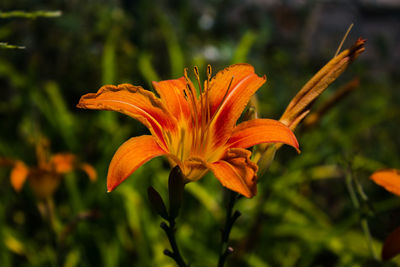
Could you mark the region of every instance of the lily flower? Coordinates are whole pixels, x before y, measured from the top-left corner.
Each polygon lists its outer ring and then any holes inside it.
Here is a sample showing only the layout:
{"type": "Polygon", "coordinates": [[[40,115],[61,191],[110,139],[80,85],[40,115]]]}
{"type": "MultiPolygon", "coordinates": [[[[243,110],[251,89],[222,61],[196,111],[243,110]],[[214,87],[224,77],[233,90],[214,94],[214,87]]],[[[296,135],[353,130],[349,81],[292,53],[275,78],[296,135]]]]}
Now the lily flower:
{"type": "MultiPolygon", "coordinates": [[[[370,177],[375,183],[383,187],[388,191],[400,197],[400,169],[384,169],[374,172],[370,177]]],[[[381,253],[382,260],[386,261],[400,254],[400,226],[392,232],[387,236],[384,242],[381,253]]]]}
{"type": "Polygon", "coordinates": [[[49,156],[48,141],[43,138],[36,144],[36,153],[38,164],[34,167],[29,167],[23,162],[24,161],[6,158],[0,158],[0,166],[11,166],[12,168],[10,175],[11,186],[19,193],[22,189],[27,179],[30,185],[30,186],[38,200],[45,200],[52,196],[54,192],[57,188],[61,179],[64,174],[71,172],[78,168],[84,171],[88,176],[91,181],[95,181],[97,177],[96,171],[90,164],[79,162],[74,154],[70,153],[59,153],[49,156]]]}
{"type": "Polygon", "coordinates": [[[184,77],[152,83],[159,96],[141,87],[128,84],[122,84],[117,86],[107,85],[101,87],[97,93],[90,93],[82,96],[77,106],[80,108],[117,111],[132,117],[145,125],[149,130],[151,134],[131,138],[120,146],[116,152],[110,164],[107,177],[107,188],[109,192],[115,188],[142,165],[151,159],[158,156],[166,156],[173,167],[178,165],[182,171],[186,183],[198,180],[211,170],[222,185],[249,198],[253,197],[256,193],[257,165],[250,160],[251,152],[245,149],[261,143],[281,143],[290,145],[298,150],[298,143],[292,131],[282,123],[271,119],[256,119],[245,121],[237,125],[236,123],[251,97],[266,80],[265,76],[259,77],[252,66],[247,64],[235,64],[219,72],[212,78],[211,66],[207,66],[207,78],[202,87],[197,67],[193,68],[198,88],[198,92],[189,77],[185,68],[184,77]]]}

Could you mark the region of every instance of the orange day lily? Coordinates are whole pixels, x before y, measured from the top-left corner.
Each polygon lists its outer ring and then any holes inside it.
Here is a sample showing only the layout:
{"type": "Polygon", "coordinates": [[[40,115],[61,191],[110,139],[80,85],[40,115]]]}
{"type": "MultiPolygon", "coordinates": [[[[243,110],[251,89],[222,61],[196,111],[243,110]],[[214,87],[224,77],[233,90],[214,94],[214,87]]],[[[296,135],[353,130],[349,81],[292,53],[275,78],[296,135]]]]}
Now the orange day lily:
{"type": "Polygon", "coordinates": [[[110,192],[143,164],[154,157],[163,155],[167,157],[172,166],[179,166],[185,178],[185,182],[195,181],[199,179],[211,170],[215,176],[224,186],[249,198],[254,196],[256,192],[257,165],[250,160],[251,152],[245,149],[261,143],[282,143],[290,145],[298,150],[298,143],[292,131],[285,125],[277,121],[269,119],[254,119],[235,125],[251,97],[266,80],[265,76],[259,77],[252,66],[247,64],[235,64],[217,73],[215,77],[211,78],[211,67],[207,66],[207,77],[202,88],[197,67],[193,68],[198,85],[199,94],[188,76],[185,68],[185,76],[177,79],[156,82],[152,83],[159,96],[141,87],[128,84],[122,84],[117,86],[107,85],[101,87],[97,93],[90,93],[82,96],[77,106],[81,108],[118,111],[136,119],[145,125],[150,131],[151,135],[145,135],[131,138],[119,147],[110,164],[107,177],[107,187],[110,192]]]}
{"type": "MultiPolygon", "coordinates": [[[[383,169],[385,170],[380,170],[373,173],[370,178],[377,184],[383,187],[390,192],[400,197],[400,170],[396,169],[383,169]]],[[[400,227],[399,227],[389,234],[384,242],[381,255],[384,261],[388,260],[400,254],[400,227]]]]}
{"type": "Polygon", "coordinates": [[[51,156],[48,155],[48,141],[43,138],[36,144],[36,150],[38,165],[35,167],[28,167],[23,161],[4,158],[0,158],[0,165],[7,166],[12,166],[10,177],[11,185],[17,192],[21,191],[26,179],[28,181],[34,193],[39,200],[44,200],[52,195],[57,188],[61,179],[62,175],[71,172],[77,168],[82,169],[88,176],[91,181],[95,181],[97,177],[97,174],[94,168],[88,164],[79,162],[74,154],[70,153],[58,153],[51,156]]]}

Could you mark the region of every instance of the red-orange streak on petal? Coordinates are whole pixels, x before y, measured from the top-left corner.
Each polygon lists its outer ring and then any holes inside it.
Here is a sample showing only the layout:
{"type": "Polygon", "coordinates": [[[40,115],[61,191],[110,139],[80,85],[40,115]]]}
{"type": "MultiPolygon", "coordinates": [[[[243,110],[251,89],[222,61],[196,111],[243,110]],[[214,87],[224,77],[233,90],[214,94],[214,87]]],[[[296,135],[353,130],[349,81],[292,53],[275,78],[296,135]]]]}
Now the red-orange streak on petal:
{"type": "Polygon", "coordinates": [[[188,103],[185,98],[184,91],[186,88],[186,82],[184,77],[180,77],[182,78],[172,80],[168,80],[157,82],[153,81],[153,85],[159,95],[160,95],[161,99],[165,105],[178,121],[182,117],[187,120],[190,116],[190,111],[188,103]]]}
{"type": "Polygon", "coordinates": [[[254,73],[254,69],[251,65],[247,64],[234,64],[217,73],[211,80],[209,86],[208,97],[208,101],[210,108],[210,117],[212,117],[218,108],[226,93],[229,85],[232,79],[232,82],[230,90],[235,87],[237,83],[238,83],[245,77],[249,75],[254,73]]]}
{"type": "Polygon", "coordinates": [[[234,148],[227,151],[227,155],[223,159],[213,163],[208,164],[208,168],[213,172],[215,176],[221,183],[225,187],[229,189],[237,192],[248,198],[253,197],[256,193],[256,179],[257,167],[254,163],[250,161],[251,152],[247,150],[238,148],[234,148]]]}
{"type": "Polygon", "coordinates": [[[377,184],[383,187],[387,190],[399,196],[400,196],[400,170],[394,169],[384,169],[386,170],[381,170],[376,172],[372,174],[370,178],[377,184]]]}
{"type": "Polygon", "coordinates": [[[157,97],[151,92],[140,87],[127,84],[122,84],[117,87],[110,85],[103,86],[96,94],[92,93],[82,96],[77,106],[77,107],[81,108],[117,111],[132,117],[138,120],[146,126],[147,126],[152,133],[157,139],[161,145],[166,146],[162,130],[171,131],[176,130],[176,122],[167,109],[157,97]]]}
{"type": "Polygon", "coordinates": [[[109,192],[111,191],[127,178],[137,169],[142,165],[154,157],[166,154],[166,153],[158,144],[153,136],[146,135],[142,136],[136,137],[131,138],[120,146],[114,156],[110,164],[107,177],[107,188],[109,192]]]}
{"type": "Polygon", "coordinates": [[[225,143],[231,134],[234,126],[244,109],[253,94],[258,90],[261,85],[265,83],[266,77],[260,77],[253,73],[245,77],[232,88],[226,97],[219,110],[213,123],[211,129],[212,134],[213,132],[214,141],[213,145],[216,147],[225,143]]]}
{"type": "Polygon", "coordinates": [[[295,136],[291,130],[287,126],[280,122],[275,120],[269,119],[254,119],[252,120],[243,122],[235,127],[233,132],[230,138],[227,143],[227,146],[230,147],[247,148],[261,143],[283,143],[289,145],[293,147],[299,152],[299,145],[295,136]]]}
{"type": "Polygon", "coordinates": [[[399,254],[400,254],[400,227],[396,229],[391,233],[389,235],[386,239],[383,245],[382,250],[382,260],[386,261],[394,257],[399,254]]]}
{"type": "Polygon", "coordinates": [[[18,192],[22,190],[23,185],[26,180],[28,175],[29,175],[29,168],[21,161],[16,161],[14,167],[11,171],[10,178],[12,187],[18,192]]]}

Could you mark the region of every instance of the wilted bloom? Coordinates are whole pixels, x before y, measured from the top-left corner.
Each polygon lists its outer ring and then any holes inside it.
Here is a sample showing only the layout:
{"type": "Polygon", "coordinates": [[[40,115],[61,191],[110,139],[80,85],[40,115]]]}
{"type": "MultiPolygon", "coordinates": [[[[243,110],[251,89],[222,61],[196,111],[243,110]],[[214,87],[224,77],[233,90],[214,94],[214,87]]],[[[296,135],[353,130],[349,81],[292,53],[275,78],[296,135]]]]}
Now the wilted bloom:
{"type": "Polygon", "coordinates": [[[345,70],[365,49],[364,45],[366,40],[361,38],[360,37],[351,48],[345,50],[341,53],[333,58],[319,71],[307,82],[291,101],[280,119],[280,121],[286,125],[291,129],[294,130],[300,122],[310,111],[310,107],[318,96],[333,82],[342,74],[345,70]]]}
{"type": "Polygon", "coordinates": [[[0,165],[7,166],[13,166],[10,175],[11,186],[18,192],[21,190],[26,180],[28,180],[30,186],[38,199],[45,199],[51,196],[59,185],[62,175],[73,171],[78,168],[83,170],[88,176],[91,181],[96,180],[97,174],[94,168],[88,164],[79,162],[74,154],[68,153],[58,153],[51,156],[48,155],[48,143],[46,139],[41,139],[37,144],[36,149],[38,165],[35,167],[28,167],[23,161],[4,158],[0,158],[0,165]]]}
{"type": "Polygon", "coordinates": [[[294,135],[287,126],[277,121],[268,119],[255,119],[236,124],[244,108],[251,97],[266,80],[266,76],[260,77],[254,73],[254,68],[247,64],[235,64],[217,73],[215,77],[211,79],[211,66],[207,67],[207,78],[202,87],[197,67],[194,71],[199,90],[198,94],[195,87],[185,71],[185,76],[178,79],[156,82],[152,83],[159,96],[138,86],[124,84],[117,86],[107,85],[102,87],[98,92],[84,95],[77,106],[81,108],[118,111],[138,120],[148,128],[151,134],[132,138],[122,144],[115,154],[109,166],[107,181],[107,187],[110,192],[143,164],[154,157],[163,155],[167,157],[173,166],[178,165],[185,177],[185,182],[195,181],[199,179],[211,170],[222,185],[247,197],[252,197],[256,192],[257,165],[250,160],[251,152],[246,148],[262,143],[282,143],[290,145],[298,149],[298,144],[294,135]]]}
{"type": "MultiPolygon", "coordinates": [[[[396,169],[385,169],[383,170],[377,171],[372,174],[370,178],[377,184],[383,187],[390,192],[400,197],[400,170],[396,169]]],[[[394,257],[400,253],[400,227],[399,227],[389,234],[384,242],[382,249],[382,256],[381,254],[383,260],[388,260],[394,257]]]]}

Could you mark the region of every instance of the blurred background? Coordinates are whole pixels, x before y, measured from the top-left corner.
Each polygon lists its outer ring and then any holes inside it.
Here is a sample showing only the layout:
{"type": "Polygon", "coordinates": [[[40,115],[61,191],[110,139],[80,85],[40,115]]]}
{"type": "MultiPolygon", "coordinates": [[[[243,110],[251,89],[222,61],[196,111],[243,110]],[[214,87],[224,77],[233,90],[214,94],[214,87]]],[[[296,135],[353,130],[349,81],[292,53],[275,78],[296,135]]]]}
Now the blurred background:
{"type": "MultiPolygon", "coordinates": [[[[151,184],[166,198],[169,165],[163,158],[157,158],[144,165],[112,193],[106,193],[106,177],[108,165],[116,149],[130,137],[147,133],[146,128],[127,116],[113,112],[82,110],[75,107],[81,95],[96,91],[104,84],[132,83],[151,90],[151,81],[182,77],[184,67],[198,66],[204,77],[207,64],[212,64],[214,73],[233,63],[245,62],[253,65],[259,75],[267,74],[268,82],[258,91],[259,113],[264,118],[278,119],[296,92],[322,67],[333,57],[349,25],[355,23],[343,46],[348,49],[360,36],[367,39],[366,50],[349,68],[314,104],[315,111],[340,88],[358,76],[359,86],[327,112],[313,127],[299,127],[296,132],[302,152],[299,156],[292,148],[282,148],[266,174],[259,179],[258,195],[252,199],[242,199],[236,206],[242,213],[232,232],[231,244],[235,251],[226,266],[377,266],[373,251],[379,258],[382,242],[388,234],[400,225],[400,199],[369,181],[370,173],[385,167],[400,168],[400,71],[400,2],[395,0],[311,1],[245,0],[174,1],[158,0],[112,1],[2,0],[0,4],[0,97],[0,157],[19,160],[31,167],[37,166],[37,146],[44,137],[49,140],[49,153],[70,152],[97,169],[98,181],[90,182],[85,173],[79,170],[64,175],[51,200],[54,225],[50,223],[42,211],[43,205],[27,182],[19,193],[13,189],[9,180],[11,167],[0,167],[0,264],[6,266],[174,266],[174,262],[162,253],[170,245],[159,226],[161,219],[151,210],[147,197],[147,189],[151,184]],[[359,205],[354,205],[348,191],[348,180],[356,181],[359,205]],[[367,221],[372,238],[370,242],[365,234],[367,221]],[[31,14],[6,13],[18,10],[31,14]],[[37,11],[58,11],[62,13],[45,13],[37,11]]],[[[178,222],[177,238],[184,257],[194,266],[216,266],[222,226],[225,212],[222,187],[211,174],[186,187],[184,206],[178,222]]],[[[400,261],[395,259],[387,266],[400,266],[400,261]]]]}

